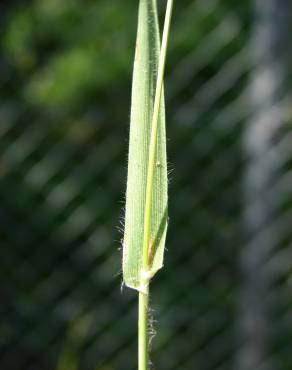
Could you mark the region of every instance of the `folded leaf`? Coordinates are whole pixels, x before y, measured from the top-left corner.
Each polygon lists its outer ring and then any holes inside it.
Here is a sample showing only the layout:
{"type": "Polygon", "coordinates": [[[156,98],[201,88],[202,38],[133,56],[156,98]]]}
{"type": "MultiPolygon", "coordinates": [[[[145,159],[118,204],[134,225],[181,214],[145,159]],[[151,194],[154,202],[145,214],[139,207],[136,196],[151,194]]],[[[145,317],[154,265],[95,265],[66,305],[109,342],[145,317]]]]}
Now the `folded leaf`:
{"type": "Polygon", "coordinates": [[[133,77],[129,149],[125,225],[125,231],[123,245],[123,276],[126,286],[142,291],[145,284],[145,272],[149,278],[162,267],[167,226],[167,190],[168,184],[167,175],[164,93],[162,93],[158,123],[156,143],[155,164],[152,192],[150,238],[148,249],[149,271],[143,271],[143,246],[144,224],[145,204],[150,137],[158,67],[159,63],[160,43],[157,9],[156,0],[140,0],[139,6],[138,27],[133,77]]]}

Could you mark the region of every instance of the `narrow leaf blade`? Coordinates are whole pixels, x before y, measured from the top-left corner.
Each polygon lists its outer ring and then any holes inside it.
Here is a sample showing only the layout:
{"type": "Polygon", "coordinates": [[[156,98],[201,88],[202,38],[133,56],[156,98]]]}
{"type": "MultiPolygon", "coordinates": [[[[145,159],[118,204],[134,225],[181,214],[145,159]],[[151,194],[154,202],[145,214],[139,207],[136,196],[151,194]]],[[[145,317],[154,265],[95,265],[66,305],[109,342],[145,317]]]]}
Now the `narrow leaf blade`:
{"type": "MultiPolygon", "coordinates": [[[[159,62],[160,44],[156,0],[140,0],[138,22],[138,27],[132,89],[132,98],[128,168],[125,226],[123,253],[123,277],[126,285],[137,290],[141,290],[143,285],[142,270],[143,236],[145,201],[149,152],[149,145],[158,66],[159,62]]],[[[165,122],[164,93],[162,95],[159,116],[156,146],[156,152],[151,211],[151,229],[149,251],[150,270],[151,276],[162,267],[167,226],[167,170],[166,147],[165,122]]]]}

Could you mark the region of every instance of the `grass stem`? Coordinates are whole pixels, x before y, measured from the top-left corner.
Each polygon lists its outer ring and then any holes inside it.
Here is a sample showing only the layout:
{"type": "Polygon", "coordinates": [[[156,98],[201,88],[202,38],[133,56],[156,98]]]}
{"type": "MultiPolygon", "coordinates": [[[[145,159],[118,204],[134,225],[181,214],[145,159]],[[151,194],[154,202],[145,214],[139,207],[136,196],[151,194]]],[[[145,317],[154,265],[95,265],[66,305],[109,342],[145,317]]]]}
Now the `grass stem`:
{"type": "Polygon", "coordinates": [[[171,19],[173,4],[173,0],[168,0],[166,12],[164,28],[161,48],[158,71],[153,113],[151,129],[151,133],[149,149],[149,156],[147,176],[146,195],[145,203],[144,220],[143,256],[143,270],[146,275],[149,271],[149,252],[150,242],[151,220],[152,198],[155,163],[156,147],[160,105],[162,93],[165,64],[171,19]]]}
{"type": "Polygon", "coordinates": [[[149,295],[148,290],[145,293],[139,292],[139,307],[138,330],[138,370],[148,370],[148,358],[149,354],[148,345],[149,345],[148,340],[148,326],[149,304],[149,295]]]}
{"type": "Polygon", "coordinates": [[[146,194],[144,216],[143,252],[142,256],[143,260],[142,279],[144,283],[145,292],[139,292],[139,313],[138,332],[139,330],[138,356],[139,370],[148,370],[148,333],[149,299],[149,282],[151,278],[150,271],[149,251],[151,243],[150,237],[151,233],[151,221],[152,199],[154,175],[156,151],[157,135],[159,118],[160,106],[163,88],[163,82],[165,67],[166,56],[173,5],[173,0],[168,0],[167,6],[162,40],[157,78],[151,130],[147,176],[146,194]]]}

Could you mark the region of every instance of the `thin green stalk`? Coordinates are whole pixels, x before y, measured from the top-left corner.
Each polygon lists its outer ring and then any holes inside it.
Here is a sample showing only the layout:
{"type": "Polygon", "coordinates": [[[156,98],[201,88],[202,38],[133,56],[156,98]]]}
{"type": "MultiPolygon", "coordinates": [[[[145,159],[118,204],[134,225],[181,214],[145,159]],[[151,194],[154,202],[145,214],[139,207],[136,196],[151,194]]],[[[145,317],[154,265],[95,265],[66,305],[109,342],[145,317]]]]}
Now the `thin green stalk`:
{"type": "Polygon", "coordinates": [[[138,370],[144,370],[148,369],[148,359],[149,355],[148,346],[148,319],[149,303],[149,299],[148,288],[146,293],[139,292],[139,309],[138,332],[138,370]]]}
{"type": "Polygon", "coordinates": [[[139,292],[139,319],[138,323],[139,337],[138,349],[139,363],[139,370],[148,370],[148,357],[149,353],[148,346],[148,334],[149,302],[149,291],[148,287],[151,276],[149,275],[150,271],[150,266],[149,255],[151,240],[150,241],[151,229],[151,216],[152,202],[153,184],[155,165],[156,148],[158,123],[161,99],[162,95],[166,56],[173,5],[173,0],[168,0],[166,11],[164,27],[159,63],[155,95],[153,114],[151,129],[151,135],[149,149],[149,157],[147,175],[146,196],[145,200],[144,223],[143,250],[143,264],[142,277],[145,288],[145,292],[139,292]]]}

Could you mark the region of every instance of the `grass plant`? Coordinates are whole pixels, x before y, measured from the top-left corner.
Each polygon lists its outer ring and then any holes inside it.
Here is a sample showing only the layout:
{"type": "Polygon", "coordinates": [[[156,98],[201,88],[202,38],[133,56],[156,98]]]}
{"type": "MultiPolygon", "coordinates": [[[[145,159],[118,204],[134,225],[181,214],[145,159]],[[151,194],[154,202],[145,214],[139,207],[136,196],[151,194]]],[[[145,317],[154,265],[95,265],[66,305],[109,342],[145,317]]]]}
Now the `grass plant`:
{"type": "Polygon", "coordinates": [[[149,318],[149,284],[151,279],[163,265],[163,259],[167,227],[167,215],[168,193],[165,121],[165,110],[163,84],[166,56],[173,5],[173,0],[167,2],[162,42],[160,46],[160,39],[157,6],[157,0],[140,0],[139,5],[137,37],[133,76],[129,149],[125,225],[123,252],[123,278],[126,285],[131,288],[136,289],[139,293],[138,344],[138,370],[147,370],[149,365],[149,340],[148,336],[149,318]]]}

